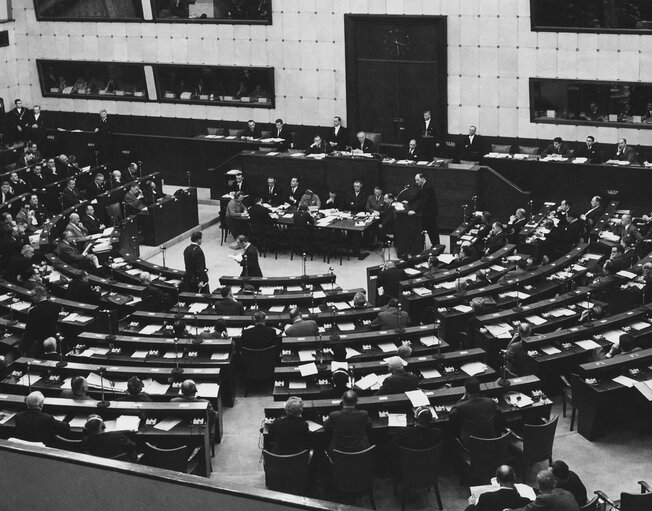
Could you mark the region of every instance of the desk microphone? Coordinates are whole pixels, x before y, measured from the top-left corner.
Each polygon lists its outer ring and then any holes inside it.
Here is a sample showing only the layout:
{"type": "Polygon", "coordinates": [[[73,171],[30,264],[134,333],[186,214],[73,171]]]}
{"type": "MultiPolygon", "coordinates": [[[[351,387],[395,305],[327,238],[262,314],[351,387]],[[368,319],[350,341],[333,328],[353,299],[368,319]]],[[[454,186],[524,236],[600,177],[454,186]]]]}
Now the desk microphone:
{"type": "Polygon", "coordinates": [[[97,403],[97,407],[100,408],[107,408],[110,406],[110,402],[105,399],[104,386],[104,376],[106,371],[106,367],[100,367],[99,370],[101,381],[101,401],[97,403]]]}
{"type": "Polygon", "coordinates": [[[195,311],[193,320],[195,324],[195,334],[193,340],[192,338],[192,343],[195,344],[199,344],[203,343],[203,339],[201,338],[199,334],[198,327],[197,313],[195,311]]]}
{"type": "Polygon", "coordinates": [[[62,368],[68,366],[67,362],[63,359],[62,346],[62,338],[60,334],[56,334],[56,339],[58,343],[59,360],[56,365],[57,368],[62,368]]]}
{"type": "Polygon", "coordinates": [[[27,364],[27,373],[28,389],[28,393],[30,393],[32,392],[31,387],[31,376],[30,374],[31,362],[28,361],[27,364]]]}
{"type": "Polygon", "coordinates": [[[511,384],[510,380],[506,378],[505,366],[506,362],[506,350],[501,350],[500,359],[501,357],[501,366],[500,371],[501,373],[500,377],[496,382],[497,386],[503,387],[510,386],[511,384]]]}
{"type": "Polygon", "coordinates": [[[183,368],[179,368],[178,354],[177,345],[179,340],[176,336],[174,339],[175,361],[175,367],[172,369],[171,374],[175,377],[176,377],[180,376],[183,372],[183,368]]]}

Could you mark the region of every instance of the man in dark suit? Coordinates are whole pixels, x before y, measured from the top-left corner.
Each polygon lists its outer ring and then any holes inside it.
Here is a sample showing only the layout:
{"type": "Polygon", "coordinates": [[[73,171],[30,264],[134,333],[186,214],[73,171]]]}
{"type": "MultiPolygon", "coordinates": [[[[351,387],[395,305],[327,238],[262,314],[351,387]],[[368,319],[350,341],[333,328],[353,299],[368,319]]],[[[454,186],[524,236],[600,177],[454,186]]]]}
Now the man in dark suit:
{"type": "Polygon", "coordinates": [[[275,177],[267,177],[267,185],[261,194],[261,197],[264,203],[268,204],[274,207],[280,206],[284,201],[284,196],[283,192],[277,184],[275,177]]]}
{"type": "Polygon", "coordinates": [[[579,511],[579,507],[573,495],[569,492],[563,489],[556,487],[556,482],[555,477],[550,469],[546,469],[539,472],[537,476],[537,482],[540,492],[534,501],[520,508],[515,511],[579,511]]]}
{"type": "Polygon", "coordinates": [[[271,216],[270,211],[267,207],[263,206],[263,199],[258,196],[255,200],[255,204],[249,209],[250,221],[250,229],[254,226],[269,225],[273,225],[276,223],[275,219],[271,216]]]}
{"type": "Polygon", "coordinates": [[[570,150],[568,144],[564,143],[561,137],[556,137],[553,141],[553,143],[548,146],[541,152],[541,156],[546,157],[550,155],[559,155],[565,157],[569,156],[570,150]]]}
{"type": "Polygon", "coordinates": [[[14,108],[6,114],[8,119],[7,123],[10,135],[12,139],[10,142],[16,142],[24,140],[28,137],[29,122],[29,115],[27,109],[22,105],[22,101],[20,99],[16,99],[14,108]]]}
{"type": "Polygon", "coordinates": [[[144,199],[144,203],[148,206],[153,204],[165,196],[162,192],[158,190],[155,181],[151,180],[147,180],[144,185],[142,191],[144,199]]]}
{"type": "Polygon", "coordinates": [[[359,131],[356,136],[357,139],[353,146],[353,152],[364,153],[373,153],[373,144],[371,140],[367,139],[364,131],[359,131]]]}
{"type": "Polygon", "coordinates": [[[313,320],[304,320],[301,313],[298,309],[294,308],[290,311],[290,324],[286,327],[284,332],[287,337],[305,337],[316,336],[318,333],[318,328],[317,323],[313,320]]]}
{"type": "Polygon", "coordinates": [[[276,330],[272,327],[266,326],[266,314],[262,311],[258,311],[253,314],[254,325],[243,329],[240,339],[237,343],[237,347],[243,347],[251,349],[262,349],[274,346],[280,347],[281,340],[276,330]]]}
{"type": "Polygon", "coordinates": [[[329,151],[329,147],[319,134],[314,136],[313,143],[306,149],[305,153],[306,155],[315,154],[327,154],[329,151]]]}
{"type": "Polygon", "coordinates": [[[173,295],[164,291],[153,284],[151,274],[147,272],[141,272],[139,276],[140,283],[144,288],[142,295],[142,306],[145,310],[153,312],[164,312],[170,309],[175,301],[173,295]]]}
{"type": "Polygon", "coordinates": [[[603,214],[603,209],[601,204],[602,200],[600,196],[593,196],[590,202],[590,209],[579,217],[585,223],[586,229],[587,235],[595,224],[603,214]]]}
{"type": "Polygon", "coordinates": [[[381,310],[373,321],[369,324],[369,328],[374,329],[384,330],[401,328],[409,326],[410,320],[408,313],[404,310],[398,311],[399,302],[396,298],[391,298],[387,306],[387,310],[381,310]]]}
{"type": "Polygon", "coordinates": [[[434,188],[427,181],[423,173],[419,173],[415,175],[415,183],[418,189],[416,194],[409,202],[410,209],[407,214],[411,216],[417,213],[421,213],[423,229],[427,231],[432,246],[439,244],[439,238],[437,222],[438,207],[434,188]]]}
{"type": "Polygon", "coordinates": [[[468,135],[462,135],[458,146],[459,156],[460,160],[479,161],[483,154],[483,145],[481,137],[477,134],[477,130],[476,126],[470,126],[469,129],[468,135]]]}
{"type": "Polygon", "coordinates": [[[45,138],[45,130],[47,127],[47,122],[41,111],[41,107],[39,105],[35,105],[29,117],[28,123],[30,139],[38,144],[42,144],[45,138]]]}
{"type": "Polygon", "coordinates": [[[113,133],[113,127],[111,119],[109,118],[106,110],[102,109],[99,113],[99,118],[97,122],[96,126],[94,130],[95,133],[104,134],[109,134],[113,133]]]}
{"type": "Polygon", "coordinates": [[[278,148],[284,151],[289,148],[293,148],[294,146],[292,135],[289,126],[285,125],[282,119],[278,118],[275,122],[275,128],[273,138],[285,139],[284,141],[279,143],[278,148]]]}
{"type": "Polygon", "coordinates": [[[197,231],[191,234],[191,243],[184,251],[184,255],[185,273],[183,278],[185,290],[189,292],[208,292],[208,271],[206,267],[205,257],[201,247],[202,240],[203,236],[201,232],[197,231]]]}
{"type": "Polygon", "coordinates": [[[438,153],[442,146],[441,134],[437,125],[432,118],[431,110],[425,110],[423,113],[423,122],[421,122],[419,131],[420,133],[420,144],[424,158],[430,160],[438,153]]]}
{"type": "Polygon", "coordinates": [[[483,246],[483,251],[484,255],[488,255],[496,251],[504,246],[507,242],[507,236],[504,230],[503,226],[501,222],[494,222],[492,225],[491,231],[484,241],[483,246]]]}
{"type": "Polygon", "coordinates": [[[297,206],[299,203],[304,193],[304,189],[300,187],[299,179],[296,177],[292,177],[290,182],[290,186],[287,197],[287,201],[290,205],[297,206]]]}
{"type": "Polygon", "coordinates": [[[27,409],[17,414],[14,419],[15,425],[15,433],[16,437],[27,441],[36,442],[51,443],[54,435],[65,435],[70,429],[69,424],[63,421],[59,421],[53,416],[42,411],[45,399],[42,393],[38,391],[33,391],[25,399],[27,409]]]}
{"type": "Polygon", "coordinates": [[[121,172],[122,182],[127,183],[138,179],[139,172],[137,163],[131,162],[124,171],[121,172]]]}
{"type": "Polygon", "coordinates": [[[396,267],[394,261],[388,261],[385,265],[385,269],[380,272],[377,279],[377,289],[383,289],[383,297],[386,297],[385,303],[389,302],[389,298],[399,299],[399,283],[402,281],[407,279],[407,275],[404,270],[396,267]]]}
{"type": "Polygon", "coordinates": [[[237,241],[240,246],[244,249],[243,253],[239,262],[242,268],[241,276],[250,277],[262,277],[263,275],[259,264],[257,248],[249,241],[247,236],[243,235],[239,235],[237,241]]]}
{"type": "Polygon", "coordinates": [[[27,277],[28,270],[33,267],[34,248],[29,245],[26,245],[21,248],[20,254],[13,255],[9,259],[5,271],[5,278],[10,282],[20,285],[27,277]]]}
{"type": "Polygon", "coordinates": [[[614,157],[614,159],[622,161],[627,161],[631,163],[638,163],[638,155],[636,151],[631,147],[627,145],[626,139],[622,138],[618,140],[618,144],[616,154],[614,157]]]}
{"type": "Polygon", "coordinates": [[[322,202],[322,209],[334,209],[343,210],[345,207],[345,201],[336,190],[330,190],[328,193],[328,198],[322,202]]]}
{"type": "Polygon", "coordinates": [[[581,506],[585,506],[588,500],[586,487],[582,482],[577,474],[569,469],[568,465],[563,461],[557,460],[552,463],[551,467],[552,473],[556,480],[556,487],[567,491],[573,494],[578,505],[581,506]]]}
{"type": "Polygon", "coordinates": [[[231,286],[224,286],[220,292],[222,299],[223,300],[215,302],[214,306],[216,314],[227,316],[244,316],[244,306],[234,298],[231,286]]]}
{"type": "Polygon", "coordinates": [[[332,411],[323,426],[332,432],[332,436],[330,448],[346,452],[357,452],[365,450],[369,447],[367,432],[371,425],[371,421],[368,414],[365,410],[360,410],[356,409],[358,396],[354,391],[350,390],[344,393],[342,397],[342,410],[332,411]]]}
{"type": "Polygon", "coordinates": [[[44,340],[49,337],[56,337],[57,331],[57,323],[60,310],[60,306],[48,300],[48,292],[44,287],[39,286],[34,289],[33,301],[34,305],[29,310],[26,321],[24,333],[20,343],[19,350],[25,356],[34,358],[41,353],[44,340]]]}
{"type": "Polygon", "coordinates": [[[387,206],[385,202],[381,187],[379,186],[375,186],[373,194],[368,196],[365,205],[365,209],[368,213],[372,213],[377,212],[381,213],[387,206]]]}
{"type": "Polygon", "coordinates": [[[103,420],[99,415],[94,414],[89,416],[84,427],[84,436],[82,440],[82,445],[85,451],[92,455],[107,458],[112,458],[126,453],[128,459],[132,461],[137,461],[137,446],[123,433],[118,431],[108,432],[105,431],[106,427],[103,420]]]}
{"type": "Polygon", "coordinates": [[[415,422],[414,427],[403,428],[400,432],[397,439],[398,446],[416,450],[432,448],[441,442],[443,435],[440,429],[431,427],[431,422],[433,418],[431,411],[426,407],[418,407],[415,412],[415,422]]]}
{"type": "Polygon", "coordinates": [[[387,360],[388,369],[391,373],[383,382],[376,395],[398,394],[410,391],[417,390],[419,382],[418,376],[405,370],[403,365],[403,361],[399,356],[395,356],[387,360]]]}
{"type": "Polygon", "coordinates": [[[45,207],[39,202],[38,195],[32,194],[29,198],[29,203],[37,221],[37,225],[40,226],[49,219],[49,214],[45,207]]]}
{"type": "Polygon", "coordinates": [[[86,229],[89,235],[102,233],[105,227],[95,215],[94,208],[91,204],[87,204],[80,218],[82,224],[86,229]]]}
{"type": "Polygon", "coordinates": [[[327,138],[328,144],[331,150],[338,151],[346,151],[348,144],[348,134],[347,129],[342,126],[342,122],[341,117],[335,116],[333,120],[333,128],[329,130],[329,133],[327,138]]]}
{"type": "Polygon", "coordinates": [[[241,192],[248,197],[251,193],[251,187],[248,181],[246,181],[242,173],[243,172],[238,172],[235,177],[235,181],[231,187],[231,191],[236,193],[241,192]]]}
{"type": "Polygon", "coordinates": [[[89,281],[87,272],[83,270],[79,270],[73,277],[68,286],[65,297],[67,300],[80,302],[88,304],[99,305],[101,300],[101,294],[92,287],[89,281]]]}
{"type": "Polygon", "coordinates": [[[595,143],[595,138],[592,136],[588,136],[586,139],[586,143],[582,145],[578,148],[574,154],[574,157],[587,158],[586,163],[591,163],[598,164],[603,162],[602,152],[601,149],[597,143],[595,143]]]}
{"type": "Polygon", "coordinates": [[[27,182],[28,180],[31,189],[39,191],[45,188],[47,181],[43,173],[42,166],[40,163],[35,165],[28,174],[27,182]]]}
{"type": "Polygon", "coordinates": [[[416,139],[411,139],[405,152],[402,159],[411,161],[415,162],[421,160],[421,156],[418,146],[417,148],[417,143],[416,139]]]}
{"type": "Polygon", "coordinates": [[[133,182],[130,186],[128,191],[125,195],[123,200],[125,205],[126,213],[128,215],[133,215],[138,213],[142,210],[146,208],[146,206],[144,203],[144,197],[137,183],[133,182]]]}
{"type": "Polygon", "coordinates": [[[258,128],[254,120],[248,120],[247,127],[241,135],[241,139],[247,139],[251,140],[256,139],[262,139],[262,134],[260,128],[258,128]]]}
{"type": "Polygon", "coordinates": [[[527,224],[528,218],[526,210],[522,208],[518,208],[515,212],[510,218],[507,225],[508,237],[510,238],[510,242],[517,243],[518,235],[522,228],[527,224]]]}
{"type": "Polygon", "coordinates": [[[2,181],[2,183],[0,186],[0,205],[8,202],[15,197],[11,190],[10,181],[2,181]]]}
{"type": "Polygon", "coordinates": [[[76,178],[69,178],[64,189],[62,193],[62,203],[63,209],[67,209],[79,203],[81,199],[78,191],[76,188],[76,178]]]}
{"type": "Polygon", "coordinates": [[[496,490],[482,493],[476,500],[473,496],[469,499],[470,504],[465,511],[503,511],[504,509],[517,507],[527,505],[531,500],[520,496],[515,486],[515,475],[514,470],[511,466],[503,465],[496,470],[496,478],[500,488],[496,490]]]}
{"type": "Polygon", "coordinates": [[[480,438],[494,438],[497,436],[496,432],[502,428],[502,415],[497,403],[488,397],[484,397],[480,395],[480,382],[475,378],[468,378],[465,382],[465,394],[462,399],[455,404],[451,411],[451,418],[458,427],[460,431],[460,438],[463,443],[467,442],[470,436],[474,436],[480,438]]]}
{"type": "Polygon", "coordinates": [[[353,184],[353,190],[351,191],[347,202],[348,202],[346,209],[355,214],[365,211],[366,201],[367,197],[362,188],[362,184],[359,180],[355,180],[353,184]]]}
{"type": "Polygon", "coordinates": [[[56,164],[55,158],[49,158],[46,163],[46,167],[43,170],[43,175],[47,183],[52,183],[61,179],[66,176],[62,176],[56,164]]]}
{"type": "Polygon", "coordinates": [[[105,178],[104,174],[100,172],[95,175],[93,181],[87,186],[86,191],[86,199],[91,200],[95,198],[99,195],[105,192],[105,183],[104,185],[105,178]]]}
{"type": "Polygon", "coordinates": [[[27,192],[31,189],[29,185],[21,178],[19,176],[17,172],[11,172],[9,180],[10,185],[14,195],[20,195],[27,192]]]}
{"type": "Polygon", "coordinates": [[[277,418],[268,426],[268,433],[274,444],[273,453],[280,455],[289,455],[299,453],[310,447],[309,442],[309,430],[307,422],[302,418],[303,404],[300,397],[290,396],[285,405],[285,410],[286,416],[277,418]]]}

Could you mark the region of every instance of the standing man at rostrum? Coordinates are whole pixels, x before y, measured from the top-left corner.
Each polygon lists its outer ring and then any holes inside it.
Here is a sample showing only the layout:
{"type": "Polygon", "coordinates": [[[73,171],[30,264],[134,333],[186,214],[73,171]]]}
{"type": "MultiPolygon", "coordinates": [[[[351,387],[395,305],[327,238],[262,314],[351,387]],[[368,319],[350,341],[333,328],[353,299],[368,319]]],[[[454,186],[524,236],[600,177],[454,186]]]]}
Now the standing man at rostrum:
{"type": "Polygon", "coordinates": [[[202,233],[199,231],[191,233],[191,243],[184,251],[185,274],[184,277],[184,286],[188,292],[193,292],[197,293],[208,292],[208,271],[206,267],[205,256],[201,248],[202,238],[202,233]]]}
{"type": "Polygon", "coordinates": [[[439,243],[439,237],[437,223],[437,215],[438,211],[435,191],[431,184],[426,179],[423,173],[419,173],[415,175],[415,183],[418,190],[415,196],[410,200],[409,205],[408,215],[412,216],[418,213],[422,213],[422,223],[423,227],[427,232],[433,247],[439,243]]]}

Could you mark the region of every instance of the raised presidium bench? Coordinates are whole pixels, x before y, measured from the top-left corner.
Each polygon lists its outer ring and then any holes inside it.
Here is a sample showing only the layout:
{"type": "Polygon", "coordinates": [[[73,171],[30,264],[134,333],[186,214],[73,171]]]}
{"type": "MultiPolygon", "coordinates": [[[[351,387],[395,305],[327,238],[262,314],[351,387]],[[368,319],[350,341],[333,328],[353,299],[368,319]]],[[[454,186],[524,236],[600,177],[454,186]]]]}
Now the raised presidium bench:
{"type": "MultiPolygon", "coordinates": [[[[493,382],[481,383],[481,394],[496,399],[507,422],[512,423],[536,423],[542,418],[549,418],[552,402],[540,392],[540,382],[536,375],[510,379],[510,386],[502,387],[493,382]],[[516,399],[518,393],[522,399],[516,399]]],[[[414,424],[414,410],[417,405],[406,393],[377,396],[364,396],[359,398],[357,407],[368,411],[372,422],[371,442],[384,438],[385,430],[414,424]]],[[[464,386],[422,391],[425,396],[417,395],[431,406],[434,418],[433,423],[438,426],[446,428],[450,422],[450,410],[464,395],[464,386]]],[[[308,420],[311,431],[319,431],[329,412],[340,409],[341,401],[338,397],[328,399],[304,400],[303,417],[308,420]]],[[[285,415],[284,402],[279,401],[265,408],[265,419],[273,419],[285,415]]],[[[265,444],[267,449],[273,440],[266,435],[265,444]]],[[[325,442],[317,442],[323,446],[325,442]]]]}
{"type": "MultiPolygon", "coordinates": [[[[388,376],[386,362],[382,360],[341,363],[323,363],[317,359],[313,363],[301,361],[299,366],[277,366],[274,372],[275,384],[273,394],[275,400],[284,400],[291,395],[299,395],[305,399],[331,395],[334,391],[329,376],[335,368],[346,366],[355,381],[353,388],[359,395],[373,394],[381,385],[384,378],[388,376]]],[[[426,355],[408,358],[406,361],[410,370],[418,370],[423,377],[419,384],[419,388],[428,389],[449,385],[461,385],[469,376],[474,376],[482,381],[486,381],[497,378],[496,372],[484,364],[486,353],[477,347],[473,349],[442,353],[441,356],[433,355],[426,355]]],[[[388,358],[395,353],[387,353],[388,358]]]]}
{"type": "Polygon", "coordinates": [[[649,426],[652,415],[652,348],[620,355],[610,359],[582,364],[571,377],[571,383],[573,395],[573,402],[578,414],[578,432],[589,440],[594,440],[622,424],[638,425],[649,433],[649,426]]]}
{"type": "MultiPolygon", "coordinates": [[[[192,379],[197,383],[198,396],[209,401],[217,413],[215,424],[215,441],[220,442],[223,434],[222,415],[222,393],[220,383],[220,369],[185,368],[182,374],[178,375],[171,372],[172,367],[160,367],[108,365],[93,363],[82,363],[70,361],[63,367],[57,367],[57,361],[20,357],[3,371],[0,387],[4,392],[23,395],[27,395],[30,391],[39,390],[46,396],[58,397],[62,390],[69,389],[71,380],[74,376],[85,376],[89,385],[89,395],[99,401],[102,397],[102,385],[105,399],[123,402],[127,387],[127,380],[132,376],[138,376],[145,385],[144,391],[156,402],[168,402],[173,398],[179,396],[182,379],[192,379]]],[[[183,403],[193,403],[186,401],[180,404],[166,403],[171,407],[186,408],[183,403]]],[[[137,401],[136,405],[148,404],[137,401]]]]}
{"type": "MultiPolygon", "coordinates": [[[[209,402],[142,402],[108,401],[109,407],[99,408],[96,401],[82,401],[51,397],[46,397],[43,411],[69,423],[71,428],[69,436],[74,439],[82,438],[82,431],[89,415],[98,414],[104,419],[107,431],[122,431],[134,440],[142,453],[145,442],[161,445],[174,445],[185,444],[191,449],[199,447],[201,456],[201,474],[207,477],[211,475],[211,458],[209,422],[209,402]]],[[[26,409],[25,396],[21,394],[0,393],[0,435],[4,438],[16,437],[15,422],[15,415],[26,409]]]]}

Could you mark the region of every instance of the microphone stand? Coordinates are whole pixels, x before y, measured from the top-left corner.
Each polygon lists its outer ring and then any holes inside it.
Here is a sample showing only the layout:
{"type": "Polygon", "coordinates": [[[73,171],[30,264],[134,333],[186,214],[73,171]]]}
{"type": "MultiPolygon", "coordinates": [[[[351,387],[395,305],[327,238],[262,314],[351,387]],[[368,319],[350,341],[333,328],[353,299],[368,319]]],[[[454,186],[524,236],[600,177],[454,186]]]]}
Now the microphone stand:
{"type": "Polygon", "coordinates": [[[468,204],[463,204],[462,206],[463,216],[463,220],[462,218],[463,223],[467,221],[468,219],[468,204]]]}
{"type": "Polygon", "coordinates": [[[323,363],[323,349],[322,336],[320,331],[318,329],[318,333],[316,335],[317,339],[317,344],[319,353],[318,362],[321,366],[323,363]]]}
{"type": "Polygon", "coordinates": [[[31,377],[30,372],[31,362],[28,361],[27,364],[27,373],[28,389],[28,393],[30,393],[32,392],[31,385],[31,377]]]}
{"type": "Polygon", "coordinates": [[[62,346],[62,340],[61,336],[57,333],[56,338],[58,342],[58,348],[59,360],[56,365],[57,368],[62,368],[67,366],[69,364],[63,359],[62,346]]]}
{"type": "Polygon", "coordinates": [[[477,195],[475,195],[472,197],[473,205],[473,211],[477,211],[477,199],[478,199],[477,195]]]}
{"type": "Polygon", "coordinates": [[[397,302],[396,313],[397,326],[395,330],[396,334],[401,334],[405,332],[405,329],[402,327],[401,322],[401,306],[400,301],[398,304],[397,302]]]}
{"type": "Polygon", "coordinates": [[[188,188],[192,187],[191,186],[191,173],[190,171],[186,171],[187,180],[188,188]]]}
{"type": "Polygon", "coordinates": [[[171,373],[175,378],[182,374],[184,369],[179,367],[178,357],[177,344],[179,339],[176,337],[174,338],[175,360],[175,366],[172,370],[171,373]]]}
{"type": "Polygon", "coordinates": [[[335,307],[331,305],[331,331],[330,340],[339,340],[340,336],[336,333],[335,328],[336,328],[335,315],[335,307]]]}
{"type": "Polygon", "coordinates": [[[97,403],[97,407],[100,408],[107,408],[110,406],[110,402],[105,399],[104,386],[104,376],[106,371],[106,367],[100,367],[99,370],[101,381],[101,401],[97,403]]]}
{"type": "Polygon", "coordinates": [[[198,326],[197,313],[195,312],[193,316],[193,320],[195,324],[195,334],[193,340],[192,338],[192,343],[195,344],[199,344],[203,343],[203,339],[199,336],[198,326]]]}
{"type": "Polygon", "coordinates": [[[519,312],[523,311],[520,300],[520,281],[517,281],[516,286],[516,305],[512,310],[515,312],[519,312]]]}
{"type": "MultiPolygon", "coordinates": [[[[335,290],[334,289],[335,279],[331,279],[331,291],[335,290]]],[[[329,267],[329,272],[331,275],[332,277],[334,274],[334,269],[331,265],[331,267],[329,267]]]]}
{"type": "Polygon", "coordinates": [[[306,267],[306,255],[305,251],[302,255],[302,276],[304,280],[307,276],[306,267]]]}
{"type": "Polygon", "coordinates": [[[9,297],[9,319],[7,323],[9,325],[15,325],[19,322],[15,319],[14,313],[13,304],[14,293],[12,292],[8,293],[9,297]]]}
{"type": "Polygon", "coordinates": [[[258,311],[257,296],[258,298],[258,289],[254,289],[254,312],[257,311],[258,311]]]}
{"type": "Polygon", "coordinates": [[[533,213],[534,201],[532,200],[531,199],[528,203],[530,210],[530,221],[531,221],[533,217],[533,213]]]}
{"type": "Polygon", "coordinates": [[[411,185],[409,183],[407,184],[406,184],[404,188],[398,193],[395,200],[398,201],[402,193],[403,193],[408,189],[409,189],[411,185]]]}
{"type": "Polygon", "coordinates": [[[589,291],[586,296],[586,302],[588,314],[588,322],[583,325],[587,328],[589,328],[593,326],[592,317],[592,308],[590,308],[590,302],[591,294],[589,291]]]}
{"type": "Polygon", "coordinates": [[[141,161],[139,161],[137,162],[139,174],[139,179],[142,179],[143,171],[143,162],[141,161]]]}
{"type": "Polygon", "coordinates": [[[501,374],[500,378],[496,382],[497,385],[501,387],[506,387],[511,385],[511,382],[506,377],[505,369],[506,359],[506,353],[504,349],[501,352],[501,369],[500,367],[501,374]]]}
{"type": "Polygon", "coordinates": [[[105,310],[105,311],[107,315],[107,319],[109,334],[105,339],[110,342],[114,342],[117,336],[113,333],[111,317],[113,312],[109,309],[105,310]]]}
{"type": "Polygon", "coordinates": [[[249,275],[248,262],[246,253],[245,255],[244,253],[242,257],[243,259],[245,275],[245,279],[248,279],[249,275]]]}
{"type": "Polygon", "coordinates": [[[163,268],[166,268],[166,252],[167,248],[165,246],[161,246],[160,248],[162,255],[162,264],[163,268]]]}

